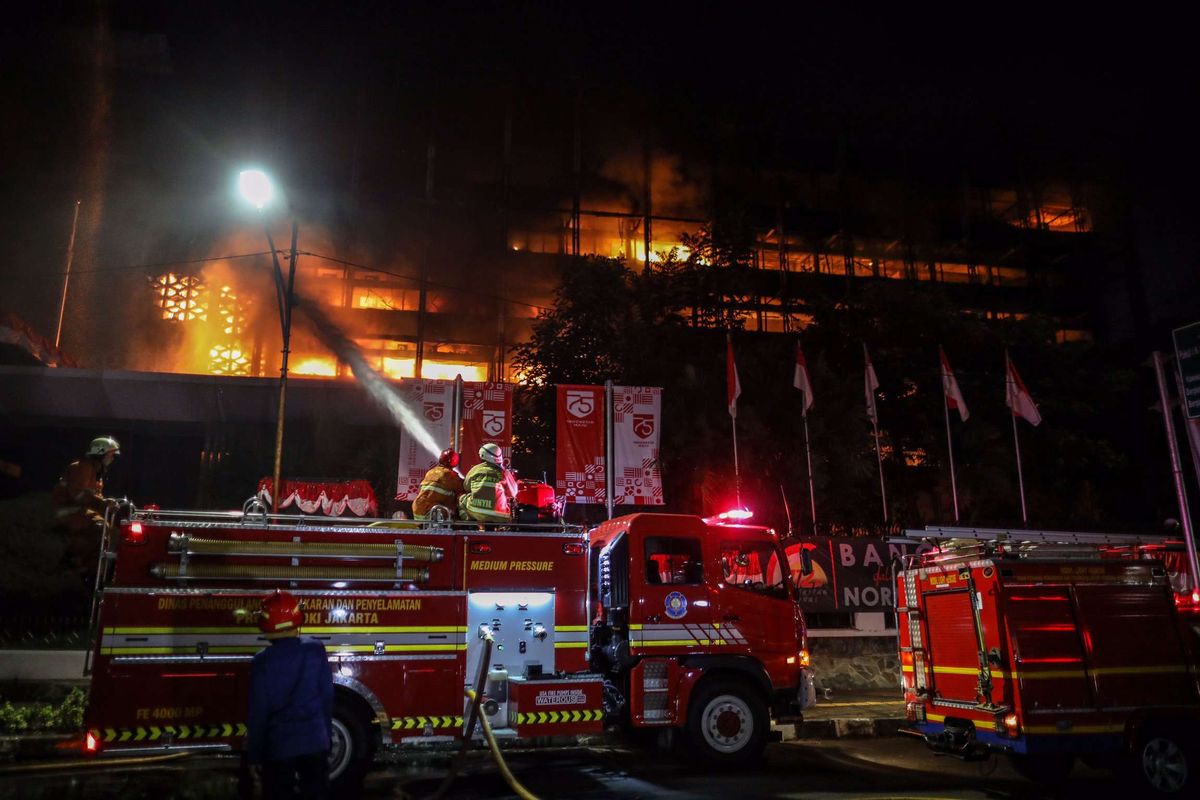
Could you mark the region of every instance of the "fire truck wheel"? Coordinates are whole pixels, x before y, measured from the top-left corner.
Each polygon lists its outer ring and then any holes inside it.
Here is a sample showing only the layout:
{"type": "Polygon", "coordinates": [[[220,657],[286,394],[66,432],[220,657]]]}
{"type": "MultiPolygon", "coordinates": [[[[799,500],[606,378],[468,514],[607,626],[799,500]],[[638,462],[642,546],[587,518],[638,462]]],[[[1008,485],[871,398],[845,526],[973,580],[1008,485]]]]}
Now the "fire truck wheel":
{"type": "Polygon", "coordinates": [[[1181,731],[1167,727],[1149,727],[1140,738],[1133,754],[1133,762],[1130,766],[1133,776],[1142,787],[1159,794],[1167,795],[1184,793],[1196,784],[1198,750],[1181,731]]]}
{"type": "Polygon", "coordinates": [[[1027,755],[1012,754],[1009,759],[1016,772],[1029,781],[1051,787],[1060,786],[1066,782],[1074,764],[1074,757],[1070,755],[1049,754],[1027,755]]]}
{"type": "Polygon", "coordinates": [[[688,738],[693,749],[710,763],[725,767],[745,766],[760,756],[765,747],[768,713],[764,701],[748,684],[736,680],[718,679],[700,687],[692,700],[688,718],[688,738]]]}
{"type": "Polygon", "coordinates": [[[375,748],[374,740],[370,732],[370,723],[359,703],[338,693],[335,697],[333,715],[331,748],[329,758],[330,780],[336,790],[348,790],[351,796],[372,762],[375,748]]]}

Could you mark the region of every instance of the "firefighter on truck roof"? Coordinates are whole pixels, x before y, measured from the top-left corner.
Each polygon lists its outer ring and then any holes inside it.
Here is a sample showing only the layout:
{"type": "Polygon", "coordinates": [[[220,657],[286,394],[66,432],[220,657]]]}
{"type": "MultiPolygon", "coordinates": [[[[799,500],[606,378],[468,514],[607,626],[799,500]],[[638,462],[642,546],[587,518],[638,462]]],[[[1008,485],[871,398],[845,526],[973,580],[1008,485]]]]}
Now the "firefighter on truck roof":
{"type": "Polygon", "coordinates": [[[459,506],[461,516],[465,519],[483,522],[507,522],[512,520],[511,512],[517,492],[517,484],[514,474],[505,468],[503,452],[497,444],[488,442],[479,449],[480,462],[469,471],[465,479],[465,493],[461,496],[459,506]]]}
{"type": "Polygon", "coordinates": [[[441,454],[436,465],[425,474],[420,485],[418,494],[413,503],[413,514],[416,519],[428,519],[430,511],[436,506],[444,506],[452,517],[457,513],[460,497],[465,490],[463,477],[455,470],[459,463],[459,455],[451,448],[446,448],[441,454]]]}
{"type": "Polygon", "coordinates": [[[289,797],[324,798],[329,796],[329,757],[333,708],[333,681],[324,646],[319,640],[299,635],[303,614],[299,600],[288,592],[277,590],[263,599],[257,625],[271,644],[255,655],[252,662],[247,723],[246,760],[262,787],[265,798],[289,797]]]}
{"type": "Polygon", "coordinates": [[[95,568],[96,551],[103,533],[105,507],[109,501],[103,495],[104,479],[108,469],[120,453],[120,445],[113,437],[104,436],[93,439],[84,457],[70,464],[52,491],[52,500],[54,507],[54,527],[67,537],[66,557],[71,568],[86,576],[95,568]]]}

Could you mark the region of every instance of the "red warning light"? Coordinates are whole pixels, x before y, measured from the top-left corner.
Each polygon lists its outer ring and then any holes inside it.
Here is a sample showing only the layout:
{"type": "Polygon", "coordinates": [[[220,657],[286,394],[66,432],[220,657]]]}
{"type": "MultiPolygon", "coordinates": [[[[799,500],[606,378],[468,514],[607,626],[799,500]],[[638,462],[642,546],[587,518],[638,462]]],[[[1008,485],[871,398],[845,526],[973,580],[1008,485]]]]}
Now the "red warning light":
{"type": "Polygon", "coordinates": [[[125,529],[123,539],[126,544],[131,545],[144,545],[146,541],[146,536],[142,522],[136,521],[130,523],[125,529]]]}

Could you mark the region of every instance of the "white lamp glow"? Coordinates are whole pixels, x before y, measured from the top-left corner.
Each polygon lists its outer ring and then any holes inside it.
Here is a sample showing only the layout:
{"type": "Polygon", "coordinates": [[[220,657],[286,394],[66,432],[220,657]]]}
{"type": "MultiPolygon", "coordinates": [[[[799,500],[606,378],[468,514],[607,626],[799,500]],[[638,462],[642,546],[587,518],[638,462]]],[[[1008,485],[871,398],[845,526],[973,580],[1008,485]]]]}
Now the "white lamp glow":
{"type": "Polygon", "coordinates": [[[274,192],[271,182],[267,175],[260,170],[244,170],[239,173],[238,180],[239,191],[244,199],[260,210],[271,201],[274,192]]]}

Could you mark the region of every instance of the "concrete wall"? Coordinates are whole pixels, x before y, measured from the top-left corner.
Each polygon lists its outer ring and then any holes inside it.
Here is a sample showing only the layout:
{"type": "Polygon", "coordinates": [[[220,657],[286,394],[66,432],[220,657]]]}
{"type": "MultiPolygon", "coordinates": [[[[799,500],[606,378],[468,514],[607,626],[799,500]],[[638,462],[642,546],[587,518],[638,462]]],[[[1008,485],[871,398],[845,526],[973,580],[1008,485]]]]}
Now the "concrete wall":
{"type": "Polygon", "coordinates": [[[876,636],[814,636],[810,638],[809,645],[817,688],[844,691],[868,689],[892,689],[898,691],[900,683],[900,668],[895,634],[876,636]]]}

